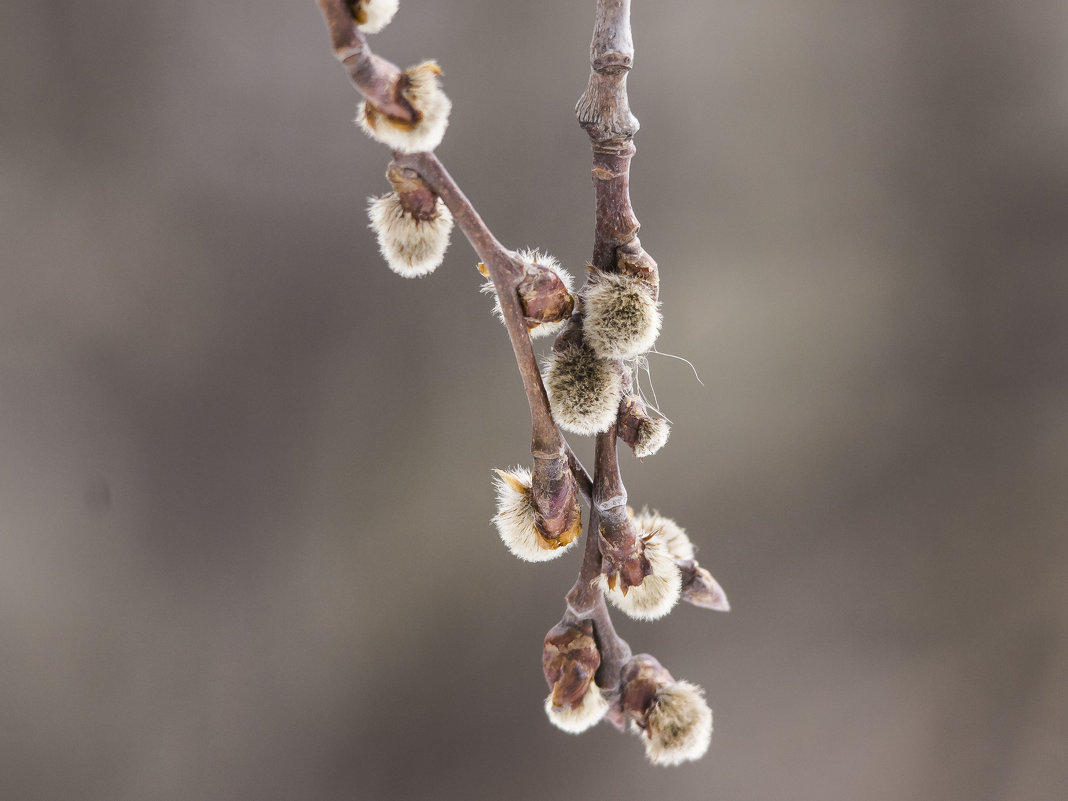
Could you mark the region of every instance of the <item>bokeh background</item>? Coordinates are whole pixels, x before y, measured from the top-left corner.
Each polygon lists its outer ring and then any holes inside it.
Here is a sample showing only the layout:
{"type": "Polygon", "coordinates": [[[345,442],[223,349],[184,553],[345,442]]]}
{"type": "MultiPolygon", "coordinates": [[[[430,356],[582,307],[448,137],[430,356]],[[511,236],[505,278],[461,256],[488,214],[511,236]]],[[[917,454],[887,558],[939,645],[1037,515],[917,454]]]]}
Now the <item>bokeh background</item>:
{"type": "MultiPolygon", "coordinates": [[[[735,607],[727,616],[685,607],[655,625],[617,620],[624,637],[707,690],[718,729],[706,759],[671,771],[646,764],[639,741],[604,726],[574,739],[546,722],[539,649],[577,569],[577,556],[537,567],[511,559],[493,532],[490,468],[527,462],[527,409],[503,330],[491,317],[469,247],[458,235],[434,276],[407,282],[385,269],[365,224],[365,197],[384,191],[387,153],[351,125],[356,96],[333,57],[314,2],[14,2],[0,9],[0,798],[93,800],[715,798],[737,801],[1057,801],[1068,793],[1068,5],[1062,2],[847,0],[805,2],[636,2],[631,105],[642,124],[631,184],[644,244],[662,266],[665,323],[659,349],[692,360],[705,385],[679,360],[651,357],[658,404],[675,423],[669,447],[643,463],[621,454],[632,504],[657,508],[686,526],[735,607]]],[[[546,248],[580,275],[593,240],[589,145],[571,110],[586,81],[593,3],[403,0],[400,14],[372,47],[401,65],[439,58],[455,113],[439,154],[503,243],[546,248]]]]}

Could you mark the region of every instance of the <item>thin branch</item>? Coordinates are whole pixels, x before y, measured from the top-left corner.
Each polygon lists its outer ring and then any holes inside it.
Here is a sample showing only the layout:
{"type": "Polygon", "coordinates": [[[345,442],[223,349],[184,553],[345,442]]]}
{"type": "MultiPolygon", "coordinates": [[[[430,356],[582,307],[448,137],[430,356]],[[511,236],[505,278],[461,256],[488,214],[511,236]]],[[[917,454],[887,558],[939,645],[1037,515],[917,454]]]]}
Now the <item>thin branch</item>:
{"type": "Polygon", "coordinates": [[[418,121],[417,113],[398,91],[398,81],[402,72],[396,65],[372,53],[363,34],[358,28],[344,0],[318,0],[318,4],[330,33],[335,56],[345,67],[354,86],[371,104],[388,117],[409,123],[418,121]]]}
{"type": "Polygon", "coordinates": [[[532,454],[536,457],[558,458],[563,452],[563,439],[551,415],[547,396],[539,371],[516,288],[525,270],[515,254],[505,249],[489,230],[469,201],[438,159],[431,153],[404,154],[394,153],[394,160],[398,165],[414,170],[443,201],[480,259],[485,265],[496,290],[506,327],[527,397],[532,419],[532,454]]]}

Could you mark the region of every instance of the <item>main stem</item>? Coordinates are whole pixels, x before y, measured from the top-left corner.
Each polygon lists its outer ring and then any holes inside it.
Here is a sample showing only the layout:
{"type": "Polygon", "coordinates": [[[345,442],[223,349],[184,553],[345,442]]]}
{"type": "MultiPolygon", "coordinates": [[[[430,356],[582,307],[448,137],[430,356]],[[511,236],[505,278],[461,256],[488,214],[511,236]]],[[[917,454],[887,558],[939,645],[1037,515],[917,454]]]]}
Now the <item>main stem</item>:
{"type": "MultiPolygon", "coordinates": [[[[590,52],[591,73],[586,89],[576,105],[576,117],[590,138],[593,152],[592,174],[596,199],[596,222],[592,264],[598,270],[609,273],[619,269],[622,249],[640,248],[637,238],[639,224],[632,208],[629,193],[629,168],[635,149],[633,138],[639,127],[638,121],[630,112],[626,88],[627,75],[633,62],[634,52],[630,22],[630,0],[598,0],[590,52]]],[[[597,511],[596,517],[625,515],[626,491],[623,485],[616,456],[617,423],[596,438],[596,458],[592,505],[597,511]]],[[[581,594],[584,576],[590,565],[584,559],[583,570],[573,591],[581,594]]],[[[591,513],[590,539],[597,534],[591,513]]]]}

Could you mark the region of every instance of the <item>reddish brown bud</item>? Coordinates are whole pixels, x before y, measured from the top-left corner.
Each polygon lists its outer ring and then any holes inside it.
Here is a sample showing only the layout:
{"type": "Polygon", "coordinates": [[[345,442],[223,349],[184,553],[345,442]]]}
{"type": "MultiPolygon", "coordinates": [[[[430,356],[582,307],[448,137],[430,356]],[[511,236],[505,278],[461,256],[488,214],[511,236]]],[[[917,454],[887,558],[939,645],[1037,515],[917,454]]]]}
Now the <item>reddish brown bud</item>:
{"type": "Polygon", "coordinates": [[[651,655],[641,654],[634,657],[625,665],[621,674],[620,698],[624,715],[631,720],[632,730],[641,735],[648,758],[657,765],[673,765],[700,758],[708,749],[712,733],[712,713],[706,703],[702,689],[686,681],[675,681],[669,672],[651,655]]]}
{"type": "Polygon", "coordinates": [[[630,588],[640,585],[646,576],[652,573],[652,569],[644,554],[637,530],[628,516],[619,517],[608,513],[601,515],[598,528],[602,558],[602,568],[601,577],[608,588],[614,590],[618,584],[620,592],[625,594],[630,588]]]}
{"type": "MultiPolygon", "coordinates": [[[[517,254],[524,267],[524,272],[516,289],[525,323],[532,337],[550,336],[558,333],[571,316],[575,306],[575,299],[571,292],[573,279],[569,273],[561,267],[554,257],[536,250],[521,250],[517,254]]],[[[494,313],[503,323],[503,315],[494,284],[490,281],[481,287],[484,293],[493,295],[495,300],[494,313]]],[[[479,262],[478,269],[484,276],[489,277],[485,265],[479,262]]]]}
{"type": "Polygon", "coordinates": [[[629,242],[617,249],[617,268],[620,273],[638,279],[647,285],[652,292],[653,300],[658,300],[659,277],[657,264],[652,258],[642,247],[639,238],[635,237],[629,242]]]}
{"type": "Polygon", "coordinates": [[[730,611],[730,605],[724,590],[706,569],[700,566],[692,560],[687,560],[679,563],[679,567],[682,578],[682,590],[681,599],[693,605],[717,611],[730,611]]]}
{"type": "Polygon", "coordinates": [[[535,457],[533,471],[531,475],[531,496],[535,512],[535,525],[545,539],[557,543],[556,547],[568,546],[582,533],[582,517],[577,483],[571,470],[566,456],[561,454],[551,457],[535,457]]]}
{"type": "Polygon", "coordinates": [[[401,205],[406,213],[416,219],[425,221],[435,218],[438,212],[437,196],[429,189],[415,170],[398,166],[395,162],[391,161],[387,168],[386,176],[399,198],[401,205]]]}
{"type": "Polygon", "coordinates": [[[674,681],[670,673],[650,654],[639,654],[634,656],[624,666],[621,672],[620,697],[624,714],[643,727],[647,713],[653,702],[659,687],[674,681]]]}
{"type": "Polygon", "coordinates": [[[601,659],[593,633],[592,621],[585,620],[577,623],[561,623],[550,630],[545,639],[543,649],[543,671],[551,692],[545,704],[548,717],[559,728],[572,733],[578,733],[594,725],[602,718],[608,705],[594,681],[601,659]]]}

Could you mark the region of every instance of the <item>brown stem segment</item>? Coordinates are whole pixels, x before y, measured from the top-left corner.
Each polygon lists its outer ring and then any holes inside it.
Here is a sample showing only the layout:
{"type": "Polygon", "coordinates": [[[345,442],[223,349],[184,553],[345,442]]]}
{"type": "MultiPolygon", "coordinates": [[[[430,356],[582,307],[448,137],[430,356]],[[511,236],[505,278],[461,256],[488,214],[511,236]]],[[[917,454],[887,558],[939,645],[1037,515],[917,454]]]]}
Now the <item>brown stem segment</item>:
{"type": "Polygon", "coordinates": [[[421,177],[434,193],[440,197],[453,215],[456,225],[460,228],[487,269],[498,296],[506,329],[508,333],[527,397],[532,419],[532,452],[535,457],[554,457],[564,454],[562,438],[551,416],[547,397],[534,354],[523,311],[518,298],[517,287],[526,270],[516,255],[505,249],[489,230],[469,201],[438,159],[431,153],[404,154],[394,153],[394,162],[401,167],[411,169],[421,177]]]}
{"type": "Polygon", "coordinates": [[[358,28],[345,0],[318,0],[318,4],[330,33],[335,56],[345,67],[354,86],[375,108],[392,119],[411,123],[418,122],[418,115],[397,89],[401,71],[396,65],[372,53],[362,32],[358,28]]]}
{"type": "Polygon", "coordinates": [[[596,235],[592,265],[602,270],[614,271],[617,261],[617,248],[632,241],[640,228],[629,198],[629,168],[635,149],[632,139],[639,127],[638,120],[630,113],[626,89],[626,78],[632,64],[634,52],[629,19],[631,0],[599,0],[591,46],[591,73],[587,87],[576,106],[576,115],[581,126],[587,131],[593,146],[593,176],[596,194],[596,235]]]}

